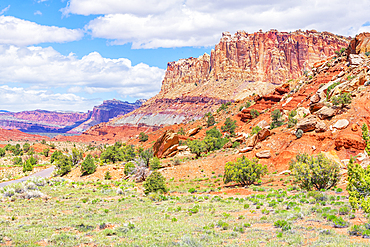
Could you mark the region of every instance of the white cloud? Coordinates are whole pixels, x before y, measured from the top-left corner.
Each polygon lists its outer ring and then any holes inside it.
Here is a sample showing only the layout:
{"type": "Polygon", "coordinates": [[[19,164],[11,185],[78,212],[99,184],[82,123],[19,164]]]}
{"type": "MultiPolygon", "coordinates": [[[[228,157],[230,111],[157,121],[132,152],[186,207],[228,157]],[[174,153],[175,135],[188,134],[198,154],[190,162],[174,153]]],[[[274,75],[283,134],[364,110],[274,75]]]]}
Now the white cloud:
{"type": "Polygon", "coordinates": [[[92,37],[109,39],[112,44],[121,44],[132,43],[133,48],[181,47],[186,46],[212,46],[218,42],[223,31],[229,31],[233,33],[240,29],[249,32],[254,32],[260,29],[264,30],[277,29],[283,31],[291,31],[299,29],[315,29],[319,31],[327,31],[343,35],[354,35],[368,28],[361,25],[370,20],[369,13],[370,0],[352,1],[333,0],[329,1],[304,1],[282,0],[278,1],[264,0],[232,0],[228,1],[216,0],[203,0],[165,1],[161,7],[152,7],[156,0],[124,1],[112,0],[108,1],[98,0],[93,2],[86,0],[71,0],[64,10],[67,13],[87,15],[92,14],[103,14],[88,23],[85,27],[92,37]]]}
{"type": "Polygon", "coordinates": [[[6,12],[10,9],[10,5],[9,5],[0,11],[0,15],[4,14],[6,12]]]}
{"type": "Polygon", "coordinates": [[[100,102],[96,100],[89,100],[79,96],[73,94],[67,93],[68,94],[53,93],[46,90],[37,90],[27,89],[19,87],[11,87],[4,85],[0,87],[0,93],[1,109],[4,109],[14,111],[19,111],[40,109],[47,110],[60,110],[69,111],[72,109],[75,111],[84,111],[91,110],[91,106],[100,102]]]}
{"type": "Polygon", "coordinates": [[[133,1],[101,0],[70,0],[65,8],[62,8],[61,11],[63,15],[76,14],[82,15],[101,14],[131,13],[137,15],[141,16],[155,13],[158,14],[169,9],[177,6],[182,4],[183,0],[137,0],[133,1]]]}
{"type": "Polygon", "coordinates": [[[42,15],[42,12],[38,10],[34,12],[34,15],[42,15]]]}
{"type": "Polygon", "coordinates": [[[38,47],[21,47],[0,45],[0,83],[8,83],[12,82],[29,84],[40,88],[61,87],[67,88],[69,93],[73,93],[86,92],[92,94],[106,92],[119,92],[123,97],[128,96],[135,98],[139,97],[143,97],[147,98],[153,96],[160,90],[161,84],[165,71],[156,67],[151,67],[142,63],[132,66],[131,61],[124,58],[115,59],[103,58],[98,52],[93,52],[79,59],[73,53],[66,56],[62,55],[50,47],[46,48],[38,47]]]}
{"type": "Polygon", "coordinates": [[[0,44],[11,44],[19,46],[24,46],[48,42],[55,42],[59,43],[80,40],[84,34],[82,30],[73,29],[69,29],[62,27],[40,25],[36,23],[20,19],[15,17],[9,16],[0,16],[0,44]]]}

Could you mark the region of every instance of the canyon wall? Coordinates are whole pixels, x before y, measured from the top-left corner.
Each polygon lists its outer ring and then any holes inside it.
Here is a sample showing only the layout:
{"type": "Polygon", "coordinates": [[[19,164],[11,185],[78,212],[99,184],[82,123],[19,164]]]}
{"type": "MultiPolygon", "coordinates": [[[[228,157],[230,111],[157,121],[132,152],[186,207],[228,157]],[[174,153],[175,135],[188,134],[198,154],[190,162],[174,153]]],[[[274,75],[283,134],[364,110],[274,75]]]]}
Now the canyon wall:
{"type": "Polygon", "coordinates": [[[233,37],[229,32],[224,32],[220,41],[212,51],[211,55],[205,54],[197,58],[181,59],[177,61],[168,63],[166,72],[160,93],[149,100],[138,109],[126,115],[111,122],[112,125],[133,124],[165,125],[179,123],[203,117],[205,113],[215,110],[222,103],[226,101],[235,101],[243,99],[254,94],[263,95],[272,92],[275,87],[289,80],[299,78],[304,72],[309,70],[314,63],[335,55],[335,51],[348,47],[349,40],[344,37],[325,32],[308,31],[282,32],[271,30],[267,32],[257,32],[250,34],[239,30],[233,37]],[[198,99],[213,99],[204,103],[198,99]]]}

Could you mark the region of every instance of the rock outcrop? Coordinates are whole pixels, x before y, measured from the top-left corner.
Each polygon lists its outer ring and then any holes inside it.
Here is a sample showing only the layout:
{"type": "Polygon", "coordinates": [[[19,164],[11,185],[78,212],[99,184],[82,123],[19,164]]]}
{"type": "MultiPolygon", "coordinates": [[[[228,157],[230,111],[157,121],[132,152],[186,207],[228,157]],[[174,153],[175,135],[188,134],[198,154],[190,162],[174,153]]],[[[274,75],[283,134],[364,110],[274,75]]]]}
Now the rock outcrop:
{"type": "MultiPolygon", "coordinates": [[[[243,31],[239,31],[234,35],[224,32],[220,41],[212,51],[210,55],[205,54],[197,58],[181,59],[175,62],[169,62],[160,93],[146,102],[138,109],[112,122],[112,125],[135,124],[161,125],[185,122],[203,117],[205,113],[214,111],[221,104],[228,101],[238,101],[252,95],[265,95],[273,91],[277,85],[281,85],[290,79],[298,78],[315,63],[334,55],[336,51],[348,46],[349,39],[326,32],[306,31],[297,31],[289,33],[271,30],[267,32],[257,32],[249,34],[243,31]]],[[[279,101],[283,92],[278,92],[262,99],[273,104],[279,101]]]]}
{"type": "Polygon", "coordinates": [[[177,134],[172,130],[167,130],[155,143],[153,146],[154,156],[159,157],[157,158],[171,157],[177,154],[178,150],[179,142],[179,138],[177,134]]]}
{"type": "Polygon", "coordinates": [[[365,33],[361,33],[357,35],[356,36],[354,39],[352,39],[346,51],[349,54],[359,54],[367,52],[370,52],[370,33],[366,32],[365,33]]]}

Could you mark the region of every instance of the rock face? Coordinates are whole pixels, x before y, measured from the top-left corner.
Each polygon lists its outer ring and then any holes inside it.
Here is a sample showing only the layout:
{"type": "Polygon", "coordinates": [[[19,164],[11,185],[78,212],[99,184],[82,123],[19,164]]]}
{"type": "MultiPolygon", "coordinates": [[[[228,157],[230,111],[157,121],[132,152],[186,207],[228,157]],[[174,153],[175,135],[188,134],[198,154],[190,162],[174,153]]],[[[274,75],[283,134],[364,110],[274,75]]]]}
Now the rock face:
{"type": "Polygon", "coordinates": [[[359,54],[367,52],[370,52],[370,33],[366,32],[365,33],[361,33],[357,35],[356,36],[354,39],[352,39],[346,51],[349,54],[359,54]]]}
{"type": "MultiPolygon", "coordinates": [[[[212,51],[210,55],[205,54],[197,58],[182,59],[178,61],[168,63],[166,72],[160,93],[146,102],[142,107],[127,115],[112,122],[113,125],[132,124],[138,124],[143,123],[149,125],[174,124],[201,118],[205,113],[216,110],[222,102],[240,100],[253,94],[262,95],[273,92],[276,86],[283,84],[286,80],[298,78],[316,62],[334,55],[336,51],[348,46],[349,41],[345,38],[327,32],[305,31],[297,31],[289,33],[271,30],[267,32],[257,32],[249,34],[243,31],[239,31],[234,35],[224,32],[220,41],[212,51]]],[[[289,88],[280,88],[284,91],[279,91],[262,100],[274,104],[279,101],[289,88]]]]}
{"type": "Polygon", "coordinates": [[[178,150],[179,142],[179,138],[177,134],[172,130],[167,130],[155,143],[153,146],[154,154],[157,158],[171,157],[177,154],[178,150]]]}

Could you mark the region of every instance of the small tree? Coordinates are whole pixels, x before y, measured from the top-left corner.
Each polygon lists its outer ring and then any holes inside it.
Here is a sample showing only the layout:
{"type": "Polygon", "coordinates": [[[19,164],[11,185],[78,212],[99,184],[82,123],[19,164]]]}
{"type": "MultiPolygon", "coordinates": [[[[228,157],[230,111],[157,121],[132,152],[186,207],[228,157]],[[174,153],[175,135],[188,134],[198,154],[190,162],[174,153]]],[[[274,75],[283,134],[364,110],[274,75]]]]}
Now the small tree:
{"type": "Polygon", "coordinates": [[[221,126],[221,130],[224,132],[227,132],[231,134],[232,135],[234,135],[236,127],[236,120],[233,121],[228,117],[225,122],[223,126],[221,126]]]}
{"type": "Polygon", "coordinates": [[[23,162],[21,157],[14,157],[13,160],[12,159],[14,165],[17,166],[22,165],[22,161],[23,162]]]}
{"type": "Polygon", "coordinates": [[[48,148],[47,148],[43,150],[42,154],[46,157],[48,157],[50,149],[48,148]]]}
{"type": "Polygon", "coordinates": [[[150,148],[148,149],[147,149],[141,152],[139,156],[144,160],[146,167],[150,167],[149,166],[150,159],[154,157],[154,153],[152,149],[150,148]]]}
{"type": "Polygon", "coordinates": [[[210,111],[209,113],[206,114],[208,118],[207,119],[207,127],[211,127],[212,126],[216,123],[213,115],[210,111]]]}
{"type": "Polygon", "coordinates": [[[267,166],[258,163],[258,159],[254,159],[250,160],[243,156],[240,158],[238,158],[236,162],[229,162],[225,164],[224,180],[224,184],[232,182],[238,183],[244,186],[253,184],[254,182],[258,180],[267,173],[267,166]]]}
{"type": "Polygon", "coordinates": [[[259,132],[260,130],[261,132],[261,128],[258,126],[254,126],[256,127],[253,127],[251,132],[250,135],[251,136],[255,135],[253,134],[258,134],[259,132]]]}
{"type": "Polygon", "coordinates": [[[4,149],[2,148],[0,148],[0,157],[4,157],[6,153],[4,149]]]}
{"type": "Polygon", "coordinates": [[[24,162],[23,167],[23,172],[32,171],[34,166],[37,164],[37,159],[35,159],[32,155],[30,158],[25,161],[27,162],[24,162]]]}
{"type": "Polygon", "coordinates": [[[292,110],[289,114],[288,117],[288,128],[292,128],[293,127],[297,124],[298,120],[294,118],[297,114],[297,111],[296,110],[292,110]]]}
{"type": "Polygon", "coordinates": [[[30,144],[29,143],[25,143],[23,146],[23,150],[26,154],[30,148],[30,144]]]}
{"type": "Polygon", "coordinates": [[[73,148],[72,151],[72,162],[74,166],[78,164],[78,163],[83,157],[82,151],[75,148],[73,148]]]}
{"type": "Polygon", "coordinates": [[[195,154],[197,159],[199,157],[201,153],[205,152],[207,149],[206,144],[202,141],[198,140],[194,140],[192,141],[188,141],[187,144],[190,149],[191,152],[195,154]]]}
{"type": "Polygon", "coordinates": [[[96,170],[97,166],[95,165],[94,160],[91,154],[88,154],[83,162],[82,161],[81,167],[81,171],[82,175],[88,175],[93,174],[96,170]]]}
{"type": "Polygon", "coordinates": [[[334,96],[332,99],[332,103],[337,106],[340,105],[341,105],[341,108],[344,108],[346,104],[347,105],[351,104],[352,98],[350,94],[348,93],[343,93],[338,96],[334,96]]]}
{"type": "Polygon", "coordinates": [[[348,168],[348,181],[347,190],[349,194],[349,201],[353,209],[358,209],[360,206],[364,212],[368,214],[370,213],[370,196],[369,198],[370,192],[370,165],[365,169],[357,163],[354,163],[354,158],[353,160],[352,156],[347,166],[348,168]]]}
{"type": "Polygon", "coordinates": [[[260,113],[255,109],[251,109],[250,113],[252,118],[253,119],[258,117],[260,113]]]}
{"type": "Polygon", "coordinates": [[[154,171],[148,176],[146,180],[143,184],[144,188],[145,188],[144,193],[147,194],[154,192],[166,193],[168,190],[165,183],[165,179],[162,174],[156,171],[154,171]]]}
{"type": "Polygon", "coordinates": [[[148,139],[148,135],[143,132],[140,132],[139,137],[140,142],[146,142],[148,139]]]}
{"type": "Polygon", "coordinates": [[[58,156],[58,158],[55,162],[57,170],[57,174],[61,176],[62,176],[68,173],[72,170],[73,164],[72,159],[69,157],[65,155],[60,155],[62,156],[58,156]]]}
{"type": "Polygon", "coordinates": [[[57,150],[58,151],[53,152],[50,159],[50,162],[53,163],[57,160],[58,160],[59,157],[63,156],[62,152],[57,150]]]}
{"type": "Polygon", "coordinates": [[[304,154],[299,154],[296,156],[296,160],[291,163],[291,167],[292,173],[296,181],[302,189],[310,190],[314,187],[318,190],[325,189],[329,189],[335,186],[339,182],[340,176],[339,171],[340,169],[339,164],[327,158],[321,153],[315,157],[304,154]]]}
{"type": "Polygon", "coordinates": [[[177,135],[185,135],[185,132],[182,126],[177,133],[179,134],[177,135]]]}
{"type": "Polygon", "coordinates": [[[106,180],[111,180],[112,176],[111,176],[109,171],[106,171],[104,178],[106,180]]]}

